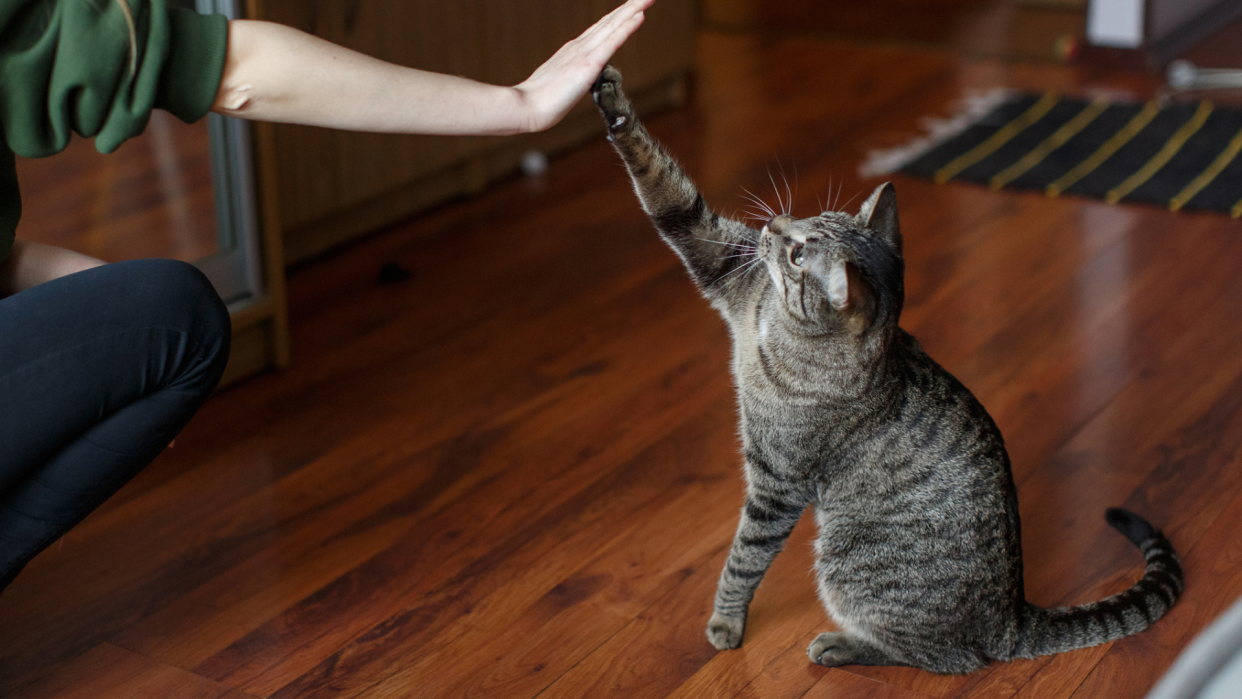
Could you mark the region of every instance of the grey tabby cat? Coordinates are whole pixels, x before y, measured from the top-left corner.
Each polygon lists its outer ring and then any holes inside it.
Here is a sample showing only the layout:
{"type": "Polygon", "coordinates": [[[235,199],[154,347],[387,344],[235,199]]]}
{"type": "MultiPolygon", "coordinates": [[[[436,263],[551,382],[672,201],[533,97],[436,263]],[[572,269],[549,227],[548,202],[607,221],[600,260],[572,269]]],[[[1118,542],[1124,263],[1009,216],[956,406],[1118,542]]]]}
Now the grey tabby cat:
{"type": "Polygon", "coordinates": [[[813,507],[819,529],[816,569],[820,598],[841,631],[820,634],[808,647],[810,659],[822,665],[910,665],[941,673],[966,673],[996,661],[1056,653],[1108,642],[1143,630],[1170,610],[1183,588],[1183,571],[1169,541],[1135,513],[1109,508],[1105,520],[1141,549],[1147,561],[1143,579],[1123,593],[1080,607],[1045,609],[1025,601],[1016,491],[1001,434],[984,408],[966,388],[925,354],[916,340],[897,326],[904,294],[902,246],[893,186],[881,185],[854,216],[832,211],[805,220],[777,214],[759,231],[712,213],[690,180],[641,125],[621,89],[621,73],[608,66],[592,89],[613,143],[625,162],[644,210],[730,328],[734,346],[732,367],[738,394],[748,492],[735,539],[719,582],[706,636],[717,649],[739,648],[754,591],[806,507],[813,507]]]}

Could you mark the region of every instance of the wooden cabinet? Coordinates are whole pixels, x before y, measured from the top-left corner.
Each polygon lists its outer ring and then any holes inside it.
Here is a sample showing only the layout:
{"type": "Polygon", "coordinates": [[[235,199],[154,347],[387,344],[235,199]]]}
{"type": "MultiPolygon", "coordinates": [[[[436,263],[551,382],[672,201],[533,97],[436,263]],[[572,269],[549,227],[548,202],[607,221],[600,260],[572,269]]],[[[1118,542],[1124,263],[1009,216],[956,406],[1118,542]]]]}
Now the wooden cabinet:
{"type": "MultiPolygon", "coordinates": [[[[514,172],[523,152],[534,148],[552,154],[590,138],[604,138],[603,126],[587,98],[558,126],[547,132],[516,137],[435,137],[353,133],[277,124],[269,132],[275,195],[286,262],[302,261],[356,236],[394,222],[449,198],[481,190],[488,182],[514,172]]],[[[495,84],[517,84],[558,48],[618,4],[617,0],[260,0],[250,4],[250,15],[303,29],[331,41],[397,64],[464,76],[495,84]]],[[[647,14],[646,23],[613,60],[625,72],[626,86],[641,110],[652,110],[679,103],[694,54],[695,5],[693,0],[660,0],[647,14]]]]}

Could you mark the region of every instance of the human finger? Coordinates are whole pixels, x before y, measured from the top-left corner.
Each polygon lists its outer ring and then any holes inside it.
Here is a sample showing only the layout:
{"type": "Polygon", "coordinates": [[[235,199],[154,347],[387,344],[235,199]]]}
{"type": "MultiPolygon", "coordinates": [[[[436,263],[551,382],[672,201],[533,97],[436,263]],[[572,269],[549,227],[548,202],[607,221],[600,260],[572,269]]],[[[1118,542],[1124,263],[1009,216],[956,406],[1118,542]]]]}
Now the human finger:
{"type": "Polygon", "coordinates": [[[599,41],[589,49],[589,55],[600,62],[606,62],[643,23],[645,19],[645,13],[640,12],[632,16],[605,35],[600,37],[599,41]]]}
{"type": "Polygon", "coordinates": [[[594,49],[594,44],[602,40],[607,40],[611,34],[623,28],[637,16],[641,16],[643,12],[654,4],[655,0],[630,0],[606,15],[586,30],[574,42],[588,44],[590,49],[594,49]]]}

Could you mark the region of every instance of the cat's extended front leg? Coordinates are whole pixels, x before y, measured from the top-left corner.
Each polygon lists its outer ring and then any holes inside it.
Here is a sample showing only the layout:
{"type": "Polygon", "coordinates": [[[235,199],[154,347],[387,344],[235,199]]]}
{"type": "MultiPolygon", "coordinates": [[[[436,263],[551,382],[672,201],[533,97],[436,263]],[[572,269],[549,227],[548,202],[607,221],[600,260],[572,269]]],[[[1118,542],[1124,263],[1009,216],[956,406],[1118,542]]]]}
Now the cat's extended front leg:
{"type": "Polygon", "coordinates": [[[783,493],[757,491],[753,489],[746,501],[730,552],[718,583],[713,612],[706,631],[708,639],[716,648],[722,650],[740,648],[744,634],[748,608],[756,590],[775,557],[782,549],[805,507],[805,500],[783,493]]]}
{"type": "Polygon", "coordinates": [[[696,282],[710,294],[720,290],[716,282],[727,278],[743,264],[752,259],[758,233],[740,223],[720,217],[710,210],[694,184],[676,162],[649,134],[637,118],[632,105],[621,89],[621,73],[607,65],[592,89],[593,96],[606,122],[610,139],[623,159],[643,207],[663,237],[681,256],[696,282]]]}

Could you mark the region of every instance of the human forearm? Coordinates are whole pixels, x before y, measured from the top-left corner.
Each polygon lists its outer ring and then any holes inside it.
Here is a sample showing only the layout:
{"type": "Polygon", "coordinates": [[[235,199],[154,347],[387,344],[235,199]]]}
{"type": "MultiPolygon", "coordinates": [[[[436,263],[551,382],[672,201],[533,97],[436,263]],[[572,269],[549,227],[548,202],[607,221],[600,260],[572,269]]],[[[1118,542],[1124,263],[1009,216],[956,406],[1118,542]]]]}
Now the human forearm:
{"type": "Polygon", "coordinates": [[[69,274],[102,265],[103,261],[65,249],[18,239],[14,243],[12,250],[7,258],[0,262],[0,297],[7,296],[69,274]]]}
{"type": "Polygon", "coordinates": [[[513,89],[482,84],[462,78],[401,67],[355,52],[286,26],[268,22],[237,20],[230,22],[228,56],[223,80],[213,111],[256,120],[296,123],[357,131],[451,134],[480,133],[514,133],[523,130],[515,121],[519,97],[513,89]]]}
{"type": "Polygon", "coordinates": [[[359,131],[436,134],[507,134],[541,130],[557,123],[585,92],[616,49],[643,21],[643,12],[654,0],[629,0],[565,46],[521,84],[511,87],[488,85],[460,77],[433,73],[389,64],[280,24],[235,19],[229,26],[229,45],[223,80],[212,110],[225,114],[259,120],[304,124],[359,131]]]}

